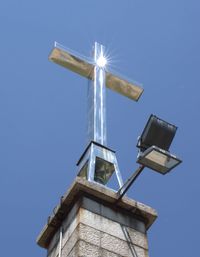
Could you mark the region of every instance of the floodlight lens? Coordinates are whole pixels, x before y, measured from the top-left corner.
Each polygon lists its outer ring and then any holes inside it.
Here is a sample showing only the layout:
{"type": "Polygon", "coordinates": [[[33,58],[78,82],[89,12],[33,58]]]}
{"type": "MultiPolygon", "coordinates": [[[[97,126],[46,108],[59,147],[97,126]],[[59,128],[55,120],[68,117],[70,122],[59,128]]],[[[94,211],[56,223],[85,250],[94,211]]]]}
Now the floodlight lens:
{"type": "Polygon", "coordinates": [[[140,152],[137,162],[158,172],[162,174],[165,174],[181,163],[181,160],[179,159],[175,156],[166,151],[163,150],[155,146],[153,146],[144,151],[145,152],[140,152]]]}

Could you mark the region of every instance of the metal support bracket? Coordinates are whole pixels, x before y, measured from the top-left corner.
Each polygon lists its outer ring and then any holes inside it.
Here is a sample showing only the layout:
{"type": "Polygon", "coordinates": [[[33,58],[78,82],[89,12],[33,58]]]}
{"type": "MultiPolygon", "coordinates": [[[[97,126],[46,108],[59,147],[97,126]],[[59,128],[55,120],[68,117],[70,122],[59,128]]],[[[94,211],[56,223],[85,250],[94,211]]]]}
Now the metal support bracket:
{"type": "Polygon", "coordinates": [[[117,191],[118,197],[117,202],[122,198],[131,186],[133,183],[141,173],[143,170],[145,166],[141,165],[131,176],[118,191],[118,193],[117,191]]]}

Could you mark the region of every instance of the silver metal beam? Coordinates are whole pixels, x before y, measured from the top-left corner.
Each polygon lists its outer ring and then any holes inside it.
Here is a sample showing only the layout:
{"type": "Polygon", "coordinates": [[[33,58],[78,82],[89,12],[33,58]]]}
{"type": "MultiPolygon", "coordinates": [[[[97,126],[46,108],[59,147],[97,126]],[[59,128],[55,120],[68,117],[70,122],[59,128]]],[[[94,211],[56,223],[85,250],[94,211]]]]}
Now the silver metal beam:
{"type": "MultiPolygon", "coordinates": [[[[88,136],[88,142],[89,144],[92,140],[100,144],[105,146],[107,145],[106,124],[106,94],[105,89],[106,91],[105,84],[105,67],[100,67],[96,64],[94,67],[94,78],[92,82],[88,86],[88,130],[87,128],[88,136]]],[[[100,56],[104,56],[104,46],[99,44],[100,43],[95,42],[94,49],[94,62],[97,63],[97,61],[100,56]]]]}

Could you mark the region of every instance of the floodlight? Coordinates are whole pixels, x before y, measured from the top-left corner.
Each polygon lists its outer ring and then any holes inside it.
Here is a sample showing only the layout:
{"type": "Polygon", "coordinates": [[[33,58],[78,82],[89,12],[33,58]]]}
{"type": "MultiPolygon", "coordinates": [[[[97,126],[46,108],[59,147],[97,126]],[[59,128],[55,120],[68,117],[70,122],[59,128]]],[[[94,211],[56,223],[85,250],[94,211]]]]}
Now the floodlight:
{"type": "Polygon", "coordinates": [[[177,129],[177,127],[159,118],[154,115],[151,115],[143,131],[141,136],[138,141],[137,147],[140,148],[137,160],[138,163],[150,168],[162,174],[165,174],[171,170],[179,164],[180,164],[181,160],[174,155],[173,155],[168,151],[177,129]]]}
{"type": "Polygon", "coordinates": [[[141,135],[138,140],[137,147],[139,148],[139,152],[137,157],[137,161],[140,165],[138,168],[124,184],[118,191],[118,197],[117,202],[123,197],[130,187],[138,177],[141,173],[145,167],[147,167],[164,175],[170,171],[183,161],[178,158],[172,154],[168,151],[176,132],[177,127],[159,118],[154,115],[151,115],[141,135]]]}

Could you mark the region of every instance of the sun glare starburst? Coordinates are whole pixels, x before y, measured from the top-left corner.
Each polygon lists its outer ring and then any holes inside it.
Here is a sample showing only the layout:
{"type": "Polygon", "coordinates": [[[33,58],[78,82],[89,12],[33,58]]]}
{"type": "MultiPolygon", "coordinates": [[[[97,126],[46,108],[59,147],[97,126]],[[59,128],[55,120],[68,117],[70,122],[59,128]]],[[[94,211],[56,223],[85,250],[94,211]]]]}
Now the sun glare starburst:
{"type": "Polygon", "coordinates": [[[107,64],[107,60],[105,56],[101,55],[100,55],[96,62],[97,64],[100,68],[104,68],[107,64]]]}

